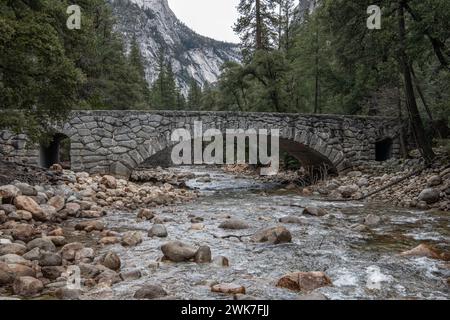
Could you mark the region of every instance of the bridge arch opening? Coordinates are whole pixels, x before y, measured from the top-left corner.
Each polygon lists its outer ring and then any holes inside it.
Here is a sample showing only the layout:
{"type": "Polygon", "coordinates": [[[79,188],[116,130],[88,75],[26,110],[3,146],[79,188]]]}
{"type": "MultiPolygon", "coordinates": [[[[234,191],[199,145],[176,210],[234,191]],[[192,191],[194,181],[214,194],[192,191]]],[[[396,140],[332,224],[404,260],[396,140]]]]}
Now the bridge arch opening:
{"type": "Polygon", "coordinates": [[[380,140],[375,143],[375,159],[380,162],[388,160],[392,158],[393,156],[393,139],[389,138],[385,138],[385,139],[380,140]]]}
{"type": "Polygon", "coordinates": [[[44,168],[50,168],[54,164],[59,164],[66,169],[70,169],[70,161],[71,163],[70,154],[70,138],[64,134],[58,133],[53,135],[47,143],[43,143],[40,145],[39,162],[40,166],[44,168]]]}
{"type": "MultiPolygon", "coordinates": [[[[338,174],[338,170],[331,160],[321,153],[306,145],[287,138],[280,138],[279,143],[279,158],[282,162],[284,154],[288,154],[299,162],[301,168],[299,168],[309,176],[311,180],[319,180],[324,179],[330,176],[334,176],[338,174]]],[[[151,155],[135,168],[136,172],[146,168],[159,167],[169,167],[174,165],[171,158],[172,151],[176,143],[169,143],[168,145],[151,155]]],[[[246,159],[248,163],[249,158],[248,149],[250,140],[247,137],[246,142],[246,159]]],[[[224,149],[223,156],[226,161],[226,138],[223,136],[224,149]]],[[[191,140],[191,150],[194,151],[194,140],[191,140]]],[[[203,151],[207,145],[211,142],[204,142],[203,151]]],[[[269,142],[268,155],[270,155],[270,144],[269,142]]],[[[266,141],[270,142],[270,137],[268,136],[266,141]]],[[[191,163],[194,164],[194,160],[193,157],[191,163]]]]}

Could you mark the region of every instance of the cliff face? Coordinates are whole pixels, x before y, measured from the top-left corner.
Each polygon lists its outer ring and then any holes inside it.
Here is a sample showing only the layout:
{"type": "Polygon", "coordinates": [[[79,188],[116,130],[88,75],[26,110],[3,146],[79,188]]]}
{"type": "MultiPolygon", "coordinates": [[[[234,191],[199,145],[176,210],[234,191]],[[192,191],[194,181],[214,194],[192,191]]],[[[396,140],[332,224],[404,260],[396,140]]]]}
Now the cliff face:
{"type": "Polygon", "coordinates": [[[199,84],[216,82],[220,73],[220,67],[227,61],[239,61],[240,57],[239,49],[237,45],[218,41],[199,35],[182,23],[175,15],[169,6],[167,0],[109,0],[114,14],[117,18],[117,28],[124,36],[127,42],[136,37],[145,60],[147,81],[151,83],[158,77],[157,67],[158,55],[162,49],[167,59],[172,62],[177,81],[183,92],[187,92],[189,80],[193,77],[199,84]]]}

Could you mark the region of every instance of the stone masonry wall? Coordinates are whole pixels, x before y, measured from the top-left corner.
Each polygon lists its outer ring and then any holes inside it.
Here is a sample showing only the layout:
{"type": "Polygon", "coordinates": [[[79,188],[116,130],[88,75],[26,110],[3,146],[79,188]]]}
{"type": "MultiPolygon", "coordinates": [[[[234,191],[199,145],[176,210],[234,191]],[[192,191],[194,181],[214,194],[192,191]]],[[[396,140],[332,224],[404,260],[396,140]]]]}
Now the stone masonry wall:
{"type": "MultiPolygon", "coordinates": [[[[309,150],[329,160],[339,171],[366,161],[375,160],[375,143],[386,138],[393,138],[393,157],[399,157],[400,146],[399,135],[402,126],[397,119],[386,118],[330,115],[317,115],[254,113],[158,111],[151,112],[141,111],[81,111],[72,113],[63,128],[57,128],[57,132],[70,136],[72,169],[76,171],[88,171],[92,173],[109,173],[126,176],[135,168],[153,155],[173,145],[170,140],[173,129],[186,128],[192,132],[195,121],[203,121],[203,131],[212,128],[218,129],[224,132],[228,129],[280,129],[281,138],[293,143],[290,149],[300,146],[306,146],[306,156],[309,150]]],[[[26,136],[15,136],[5,131],[0,133],[0,157],[36,164],[39,164],[39,148],[27,148],[26,136]]]]}

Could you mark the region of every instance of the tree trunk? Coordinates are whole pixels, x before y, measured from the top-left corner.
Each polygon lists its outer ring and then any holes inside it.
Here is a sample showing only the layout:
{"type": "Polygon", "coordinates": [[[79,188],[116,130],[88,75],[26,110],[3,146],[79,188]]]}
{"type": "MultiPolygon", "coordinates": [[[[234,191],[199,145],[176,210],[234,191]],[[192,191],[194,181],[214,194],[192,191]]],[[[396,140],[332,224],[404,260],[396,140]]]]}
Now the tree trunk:
{"type": "Polygon", "coordinates": [[[319,34],[317,24],[316,26],[316,37],[315,42],[316,40],[315,57],[315,93],[314,108],[314,112],[315,114],[319,113],[319,34]]]}
{"type": "Polygon", "coordinates": [[[263,49],[262,38],[262,25],[261,4],[261,0],[256,0],[256,8],[255,6],[256,12],[256,48],[257,50],[261,50],[263,49]]]}
{"type": "Polygon", "coordinates": [[[406,44],[405,46],[406,32],[404,10],[405,5],[404,0],[399,0],[398,16],[400,45],[399,56],[400,65],[403,72],[405,91],[406,103],[410,116],[418,147],[423,157],[427,163],[430,163],[435,157],[430,141],[426,137],[422,119],[420,115],[416,101],[412,79],[411,74],[410,62],[409,61],[406,52],[406,44]]]}

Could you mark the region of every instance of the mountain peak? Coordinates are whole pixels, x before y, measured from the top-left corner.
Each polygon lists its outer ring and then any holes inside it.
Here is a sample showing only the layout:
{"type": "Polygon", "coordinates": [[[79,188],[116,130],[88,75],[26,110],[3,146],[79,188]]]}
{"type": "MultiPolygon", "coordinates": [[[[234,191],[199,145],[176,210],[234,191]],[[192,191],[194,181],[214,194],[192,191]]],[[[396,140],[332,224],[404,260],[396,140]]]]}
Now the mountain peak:
{"type": "Polygon", "coordinates": [[[110,0],[114,14],[118,19],[117,29],[124,35],[125,40],[129,44],[133,38],[136,38],[140,46],[145,61],[147,81],[152,84],[158,76],[158,68],[157,64],[159,52],[163,49],[167,60],[171,63],[176,77],[176,81],[185,95],[188,90],[190,80],[194,78],[200,85],[216,82],[221,72],[220,67],[227,61],[240,61],[240,51],[237,45],[214,40],[200,35],[189,28],[179,20],[170,8],[167,0],[110,0]]]}

